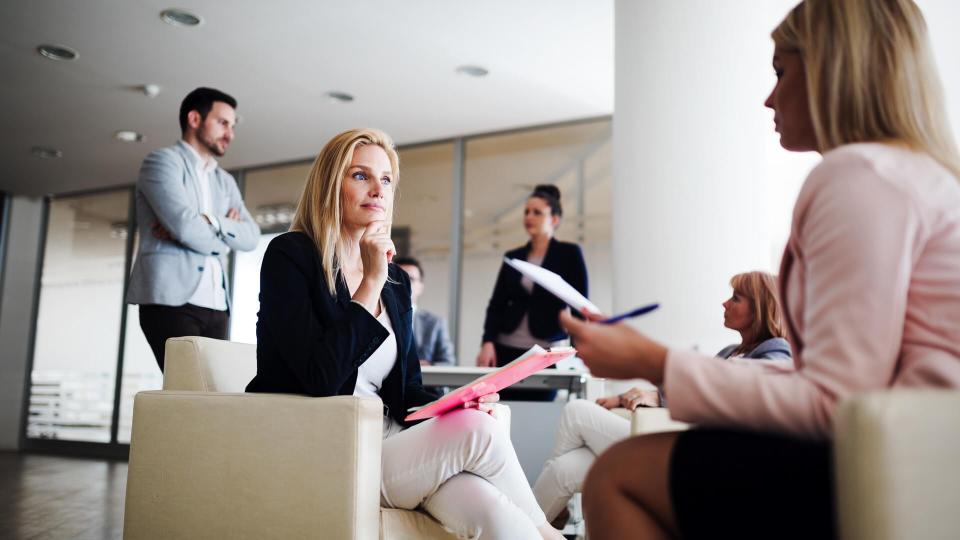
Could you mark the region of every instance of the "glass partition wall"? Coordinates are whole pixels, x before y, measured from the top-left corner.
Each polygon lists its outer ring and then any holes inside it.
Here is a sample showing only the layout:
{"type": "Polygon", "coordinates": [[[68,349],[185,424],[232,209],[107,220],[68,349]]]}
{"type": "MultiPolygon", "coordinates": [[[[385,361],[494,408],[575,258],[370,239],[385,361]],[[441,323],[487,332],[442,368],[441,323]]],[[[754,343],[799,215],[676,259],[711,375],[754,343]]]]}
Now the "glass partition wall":
{"type": "Polygon", "coordinates": [[[304,184],[311,167],[311,162],[269,167],[244,172],[244,203],[260,226],[262,236],[257,246],[252,252],[235,252],[235,269],[233,281],[233,312],[231,316],[231,340],[256,344],[256,324],[259,307],[259,280],[262,257],[270,240],[288,229],[291,224],[304,184]]]}
{"type": "Polygon", "coordinates": [[[454,143],[440,143],[399,149],[401,172],[394,213],[393,234],[399,255],[415,257],[422,265],[424,290],[418,301],[418,308],[422,308],[450,320],[451,268],[450,264],[453,209],[451,202],[453,195],[454,143]]]}
{"type": "MultiPolygon", "coordinates": [[[[125,305],[126,317],[124,332],[119,409],[118,443],[129,443],[132,426],[133,398],[137,392],[148,390],[156,390],[161,388],[163,379],[153,354],[139,325],[139,310],[137,305],[125,305]]],[[[132,246],[132,255],[136,256],[139,238],[134,229],[134,236],[132,246]]]]}
{"type": "MultiPolygon", "coordinates": [[[[611,193],[610,118],[604,118],[399,147],[401,170],[392,231],[399,254],[417,257],[424,269],[425,290],[418,305],[448,319],[460,365],[473,365],[480,339],[483,316],[503,252],[527,242],[521,223],[523,203],[535,184],[554,183],[561,189],[565,215],[557,237],[583,246],[589,271],[591,299],[603,309],[610,307],[610,221],[611,193]]],[[[124,304],[124,292],[137,241],[131,208],[132,187],[117,190],[49,198],[28,405],[24,423],[26,448],[70,453],[124,453],[130,438],[134,394],[162,387],[162,376],[139,327],[137,307],[124,304]]],[[[234,171],[247,206],[263,233],[255,251],[235,253],[229,268],[232,288],[231,340],[255,344],[261,260],[269,240],[288,229],[312,163],[312,157],[303,161],[234,171]]]]}
{"type": "Polygon", "coordinates": [[[121,326],[130,198],[130,189],[52,200],[49,204],[37,316],[26,432],[27,438],[111,443],[119,341],[121,326]]]}

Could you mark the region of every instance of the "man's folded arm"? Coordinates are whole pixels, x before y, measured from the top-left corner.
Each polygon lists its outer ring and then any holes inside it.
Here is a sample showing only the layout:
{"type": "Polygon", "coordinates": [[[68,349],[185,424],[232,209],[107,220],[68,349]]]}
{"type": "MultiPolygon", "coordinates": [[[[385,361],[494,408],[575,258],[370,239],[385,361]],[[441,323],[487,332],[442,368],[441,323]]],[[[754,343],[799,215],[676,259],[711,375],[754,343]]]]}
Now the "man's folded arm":
{"type": "Polygon", "coordinates": [[[238,210],[241,219],[232,219],[225,217],[219,217],[221,239],[231,248],[241,251],[251,251],[257,247],[260,236],[260,228],[245,206],[236,184],[232,177],[228,177],[225,182],[229,196],[229,208],[238,210]]]}
{"type": "Polygon", "coordinates": [[[211,255],[216,256],[227,251],[229,247],[220,237],[215,227],[204,218],[189,201],[188,195],[181,179],[184,173],[180,160],[175,156],[171,156],[173,150],[165,149],[150,153],[142,164],[136,187],[144,196],[160,224],[170,235],[173,239],[185,247],[203,255],[211,255]]]}

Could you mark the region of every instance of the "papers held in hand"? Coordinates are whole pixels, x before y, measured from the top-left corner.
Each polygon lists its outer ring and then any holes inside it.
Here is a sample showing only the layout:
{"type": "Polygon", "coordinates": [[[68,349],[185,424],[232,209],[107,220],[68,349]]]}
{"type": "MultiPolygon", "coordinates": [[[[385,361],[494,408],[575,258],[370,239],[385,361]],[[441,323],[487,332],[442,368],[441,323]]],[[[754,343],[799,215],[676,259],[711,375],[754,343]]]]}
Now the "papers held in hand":
{"type": "MultiPolygon", "coordinates": [[[[589,300],[557,274],[541,267],[521,260],[505,258],[505,263],[514,268],[520,273],[568,304],[578,312],[585,310],[598,315],[602,312],[589,300]]],[[[650,304],[598,322],[605,324],[612,324],[625,319],[643,315],[657,309],[660,304],[650,304]]]]}
{"type": "Polygon", "coordinates": [[[600,309],[557,274],[541,267],[518,259],[504,258],[505,263],[512,267],[535,283],[553,294],[558,298],[562,300],[579,312],[584,309],[592,313],[601,314],[600,309]]]}
{"type": "Polygon", "coordinates": [[[525,353],[508,364],[469,383],[422,407],[406,417],[405,421],[412,421],[425,419],[441,415],[451,410],[462,407],[464,403],[474,401],[483,396],[494,393],[506,388],[539,371],[575,354],[576,350],[571,347],[555,347],[548,351],[536,345],[525,353]]]}

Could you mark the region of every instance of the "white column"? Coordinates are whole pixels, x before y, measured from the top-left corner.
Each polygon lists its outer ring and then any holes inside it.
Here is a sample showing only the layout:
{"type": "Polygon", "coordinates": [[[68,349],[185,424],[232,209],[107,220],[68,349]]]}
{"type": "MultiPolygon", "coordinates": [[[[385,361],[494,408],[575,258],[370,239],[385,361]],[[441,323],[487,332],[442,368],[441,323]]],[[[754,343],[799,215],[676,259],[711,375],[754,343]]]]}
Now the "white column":
{"type": "Polygon", "coordinates": [[[723,327],[721,302],[729,296],[729,277],[739,272],[757,269],[775,270],[788,230],[791,207],[798,186],[816,157],[811,154],[795,159],[779,148],[770,112],[762,105],[774,82],[771,60],[773,47],[769,34],[795,2],[776,0],[739,0],[731,3],[708,0],[617,0],[615,16],[616,92],[613,128],[613,267],[615,313],[655,300],[662,304],[660,311],[635,321],[637,327],[669,345],[698,348],[711,355],[722,346],[739,340],[739,336],[723,327]]]}
{"type": "Polygon", "coordinates": [[[960,32],[956,32],[956,22],[960,16],[960,4],[953,0],[915,0],[922,12],[927,23],[935,60],[943,86],[947,109],[955,138],[960,142],[960,70],[956,68],[960,63],[960,32]]]}
{"type": "Polygon", "coordinates": [[[36,313],[35,292],[40,276],[38,264],[43,218],[43,200],[24,197],[13,197],[8,207],[9,215],[6,225],[4,248],[2,289],[0,289],[0,450],[15,450],[19,448],[21,424],[25,394],[28,390],[27,381],[31,339],[36,313]]]}

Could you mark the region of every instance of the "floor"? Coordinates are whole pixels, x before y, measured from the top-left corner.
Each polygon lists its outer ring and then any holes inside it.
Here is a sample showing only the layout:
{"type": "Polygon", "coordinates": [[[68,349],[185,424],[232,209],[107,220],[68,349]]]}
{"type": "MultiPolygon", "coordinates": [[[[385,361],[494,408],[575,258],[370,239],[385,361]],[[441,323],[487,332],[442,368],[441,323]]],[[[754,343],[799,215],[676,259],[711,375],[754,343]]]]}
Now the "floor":
{"type": "MultiPolygon", "coordinates": [[[[127,473],[127,462],[96,459],[73,458],[0,452],[0,540],[112,540],[122,538],[123,506],[127,473]]],[[[567,538],[583,538],[583,521],[570,523],[564,531],[567,538]]]]}
{"type": "Polygon", "coordinates": [[[121,539],[122,535],[123,504],[127,472],[127,462],[74,458],[70,458],[0,452],[0,539],[43,540],[52,539],[103,540],[121,539]]]}

